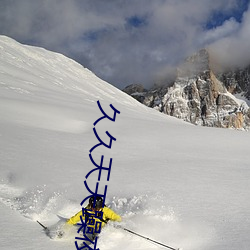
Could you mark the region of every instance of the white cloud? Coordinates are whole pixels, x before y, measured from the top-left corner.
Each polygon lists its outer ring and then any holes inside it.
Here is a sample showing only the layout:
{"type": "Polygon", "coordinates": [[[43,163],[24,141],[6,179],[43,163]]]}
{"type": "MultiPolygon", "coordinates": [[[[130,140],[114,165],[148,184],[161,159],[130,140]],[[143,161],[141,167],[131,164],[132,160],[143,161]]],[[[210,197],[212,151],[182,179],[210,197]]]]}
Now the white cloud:
{"type": "Polygon", "coordinates": [[[210,45],[210,49],[216,57],[217,62],[226,66],[247,66],[250,62],[250,57],[249,53],[250,49],[250,8],[245,12],[241,23],[239,23],[237,29],[236,29],[225,37],[221,39],[216,40],[215,42],[210,45]]]}
{"type": "MultiPolygon", "coordinates": [[[[171,67],[187,56],[206,45],[213,43],[219,50],[223,44],[230,47],[238,40],[230,34],[238,34],[243,43],[249,36],[249,26],[245,25],[248,19],[246,14],[244,18],[244,23],[240,24],[232,18],[226,21],[219,27],[208,31],[204,28],[215,12],[221,11],[229,15],[238,4],[238,0],[199,0],[153,0],[132,0],[128,1],[120,0],[77,0],[71,1],[59,0],[31,1],[33,0],[13,1],[1,0],[0,5],[0,33],[8,35],[20,41],[34,43],[49,49],[61,52],[79,61],[103,78],[120,87],[133,82],[139,82],[148,85],[154,81],[156,76],[162,75],[166,68],[171,67]],[[144,25],[137,27],[129,26],[128,20],[132,17],[137,17],[144,21],[144,25]]],[[[247,47],[246,43],[243,47],[247,47]]]]}
{"type": "Polygon", "coordinates": [[[230,18],[230,19],[225,21],[222,25],[212,29],[204,31],[204,34],[201,34],[200,43],[203,44],[211,44],[212,42],[217,41],[226,37],[230,36],[238,31],[240,27],[240,24],[234,19],[236,18],[230,18]]]}

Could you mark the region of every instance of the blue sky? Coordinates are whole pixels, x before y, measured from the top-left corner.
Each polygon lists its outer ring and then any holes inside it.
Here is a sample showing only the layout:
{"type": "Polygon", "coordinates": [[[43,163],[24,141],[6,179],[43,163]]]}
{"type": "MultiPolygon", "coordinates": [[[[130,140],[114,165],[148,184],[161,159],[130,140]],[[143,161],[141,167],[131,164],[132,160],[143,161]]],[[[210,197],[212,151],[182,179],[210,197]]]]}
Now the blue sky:
{"type": "Polygon", "coordinates": [[[236,8],[233,8],[229,13],[225,12],[224,14],[223,9],[214,11],[211,15],[211,18],[207,20],[206,28],[209,29],[215,28],[218,26],[222,26],[225,21],[233,17],[236,21],[240,23],[242,22],[243,14],[247,11],[249,3],[249,0],[242,0],[238,1],[236,8]]]}
{"type": "Polygon", "coordinates": [[[216,57],[216,60],[224,64],[245,64],[250,63],[249,57],[250,45],[250,19],[249,0],[133,0],[54,0],[35,1],[31,0],[0,0],[0,34],[9,36],[20,42],[43,47],[53,51],[62,53],[76,60],[103,79],[120,88],[132,83],[141,83],[148,87],[157,82],[164,82],[175,67],[185,58],[202,48],[209,48],[216,57]]]}

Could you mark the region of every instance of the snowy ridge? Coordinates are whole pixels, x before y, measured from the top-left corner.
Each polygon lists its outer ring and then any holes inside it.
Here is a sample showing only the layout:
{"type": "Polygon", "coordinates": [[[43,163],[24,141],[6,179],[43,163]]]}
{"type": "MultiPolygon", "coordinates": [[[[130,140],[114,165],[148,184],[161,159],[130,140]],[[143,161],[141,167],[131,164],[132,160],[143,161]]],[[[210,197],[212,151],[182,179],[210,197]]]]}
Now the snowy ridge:
{"type": "Polygon", "coordinates": [[[86,101],[91,101],[91,97],[94,98],[104,99],[103,96],[114,101],[116,93],[123,97],[120,101],[125,104],[133,106],[137,104],[132,98],[128,98],[114,87],[106,82],[98,78],[90,71],[74,61],[60,54],[48,51],[42,48],[23,45],[7,37],[0,36],[0,55],[1,63],[0,67],[1,77],[0,83],[5,91],[10,89],[13,94],[16,93],[24,94],[24,99],[26,97],[30,98],[30,95],[35,96],[44,101],[47,101],[49,97],[59,98],[70,93],[76,97],[85,95],[86,101]],[[92,84],[92,79],[96,79],[95,84],[92,84]],[[58,96],[53,96],[55,90],[58,96]]]}
{"type": "MultiPolygon", "coordinates": [[[[64,239],[50,240],[35,221],[40,220],[50,227],[56,229],[58,221],[57,213],[69,217],[81,209],[80,203],[88,194],[83,183],[86,175],[93,167],[89,157],[89,151],[97,142],[93,130],[93,123],[102,115],[97,105],[98,99],[106,113],[112,114],[109,105],[112,104],[121,112],[114,123],[103,119],[97,128],[102,138],[107,139],[106,130],[118,139],[113,143],[112,152],[103,147],[95,150],[94,157],[105,155],[105,163],[108,157],[113,157],[111,176],[108,187],[106,204],[123,217],[122,225],[131,230],[169,245],[187,250],[238,249],[248,250],[250,245],[248,217],[250,219],[249,184],[250,175],[249,168],[249,132],[215,129],[194,126],[146,107],[127,95],[100,79],[80,65],[61,55],[38,48],[21,45],[13,40],[0,36],[0,43],[0,204],[2,236],[0,240],[0,248],[8,250],[17,248],[21,250],[46,249],[74,250],[75,227],[68,230],[64,239]],[[11,241],[9,235],[16,235],[11,241]]],[[[109,225],[102,231],[98,247],[104,250],[159,249],[163,248],[109,225]]],[[[88,185],[93,188],[97,179],[95,173],[88,178],[88,185]]]]}

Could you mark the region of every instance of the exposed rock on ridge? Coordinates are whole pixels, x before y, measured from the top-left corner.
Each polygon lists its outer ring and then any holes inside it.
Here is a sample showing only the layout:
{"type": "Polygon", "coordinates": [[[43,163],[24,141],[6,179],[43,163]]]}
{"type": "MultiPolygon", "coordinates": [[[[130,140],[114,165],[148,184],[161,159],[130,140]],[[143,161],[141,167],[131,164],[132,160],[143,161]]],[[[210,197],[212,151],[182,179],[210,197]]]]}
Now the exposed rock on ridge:
{"type": "MultiPolygon", "coordinates": [[[[132,93],[128,93],[139,101],[148,106],[156,109],[166,114],[179,118],[197,125],[216,127],[243,129],[248,129],[250,126],[250,110],[246,102],[237,98],[232,94],[242,92],[244,88],[249,85],[249,74],[245,72],[241,71],[237,73],[228,73],[220,74],[218,78],[211,69],[210,64],[209,54],[207,50],[203,49],[194,55],[188,58],[177,70],[177,77],[171,87],[163,86],[154,88],[148,91],[142,90],[142,86],[132,93]]],[[[244,91],[245,96],[248,96],[250,92],[244,91]]],[[[131,84],[130,89],[134,89],[131,84]]]]}

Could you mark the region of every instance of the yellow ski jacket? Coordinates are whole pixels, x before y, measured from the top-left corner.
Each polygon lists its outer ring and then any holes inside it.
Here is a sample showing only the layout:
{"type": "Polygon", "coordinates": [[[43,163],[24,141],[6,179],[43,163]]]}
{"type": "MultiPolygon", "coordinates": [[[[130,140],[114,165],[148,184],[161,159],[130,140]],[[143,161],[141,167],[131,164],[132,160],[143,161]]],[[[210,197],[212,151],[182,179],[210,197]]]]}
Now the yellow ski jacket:
{"type": "MultiPolygon", "coordinates": [[[[121,217],[112,210],[109,208],[105,206],[99,210],[97,211],[99,212],[103,212],[102,220],[99,220],[101,219],[95,217],[95,211],[90,211],[90,207],[87,206],[86,209],[88,209],[88,214],[90,214],[90,217],[95,218],[95,222],[93,226],[92,224],[91,227],[95,227],[96,222],[101,222],[101,227],[105,226],[106,222],[109,220],[120,222],[122,220],[121,217]]],[[[82,210],[80,211],[69,219],[67,222],[67,224],[75,225],[76,224],[80,221],[80,217],[82,216],[84,221],[84,217],[82,213],[82,210]]]]}

